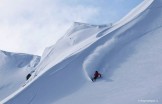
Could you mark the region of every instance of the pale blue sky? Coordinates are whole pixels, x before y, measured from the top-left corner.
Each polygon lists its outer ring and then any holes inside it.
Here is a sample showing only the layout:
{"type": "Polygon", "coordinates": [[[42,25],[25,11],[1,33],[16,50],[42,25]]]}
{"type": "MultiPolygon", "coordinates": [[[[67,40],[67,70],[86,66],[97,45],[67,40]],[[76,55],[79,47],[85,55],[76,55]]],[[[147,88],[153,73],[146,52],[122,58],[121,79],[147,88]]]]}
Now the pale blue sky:
{"type": "MultiPolygon", "coordinates": [[[[103,24],[111,22],[115,22],[120,19],[121,19],[121,17],[125,16],[132,8],[136,6],[144,0],[79,0],[81,1],[77,0],[69,0],[65,2],[67,3],[66,4],[74,6],[75,5],[83,5],[85,6],[97,8],[99,13],[94,18],[89,21],[90,23],[103,24]]],[[[65,0],[61,0],[63,1],[65,0]]]]}
{"type": "Polygon", "coordinates": [[[15,52],[21,52],[41,55],[45,47],[55,44],[55,43],[60,37],[64,35],[66,31],[74,21],[95,24],[104,24],[113,23],[117,21],[127,14],[129,11],[143,1],[144,0],[1,0],[0,3],[0,14],[1,12],[0,19],[0,49],[3,50],[15,52]]]}

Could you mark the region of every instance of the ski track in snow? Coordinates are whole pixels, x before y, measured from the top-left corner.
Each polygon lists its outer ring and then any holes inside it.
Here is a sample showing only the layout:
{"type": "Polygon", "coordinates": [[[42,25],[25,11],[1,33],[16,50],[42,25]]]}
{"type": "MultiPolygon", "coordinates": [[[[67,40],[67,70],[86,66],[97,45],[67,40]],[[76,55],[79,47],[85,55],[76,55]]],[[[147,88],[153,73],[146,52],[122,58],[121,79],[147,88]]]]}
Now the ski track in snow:
{"type": "Polygon", "coordinates": [[[105,56],[110,50],[108,49],[111,49],[112,46],[113,48],[114,38],[113,38],[111,39],[104,44],[98,47],[93,51],[95,52],[93,52],[87,57],[83,63],[83,67],[85,74],[89,80],[90,78],[91,80],[91,76],[92,77],[94,72],[97,70],[103,74],[104,72],[104,68],[99,67],[102,66],[99,64],[102,64],[103,60],[102,60],[105,56]]]}

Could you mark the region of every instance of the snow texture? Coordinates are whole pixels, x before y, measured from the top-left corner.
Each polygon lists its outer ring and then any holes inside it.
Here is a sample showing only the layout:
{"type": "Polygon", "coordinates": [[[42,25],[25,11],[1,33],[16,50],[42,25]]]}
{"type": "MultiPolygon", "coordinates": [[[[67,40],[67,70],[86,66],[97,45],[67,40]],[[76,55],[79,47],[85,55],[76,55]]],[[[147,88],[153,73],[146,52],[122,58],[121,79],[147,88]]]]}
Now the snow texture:
{"type": "Polygon", "coordinates": [[[14,53],[2,51],[0,51],[0,82],[0,100],[1,100],[8,96],[18,89],[25,83],[26,79],[26,75],[34,70],[34,69],[39,62],[40,58],[39,56],[35,56],[27,54],[18,53],[14,53]]]}
{"type": "Polygon", "coordinates": [[[2,103],[7,104],[141,104],[145,103],[148,104],[153,103],[158,104],[162,104],[162,74],[162,64],[161,66],[162,58],[162,40],[162,0],[145,0],[135,8],[127,15],[119,21],[117,23],[105,25],[93,25],[82,23],[75,23],[61,39],[54,45],[45,49],[44,53],[40,62],[36,68],[36,70],[33,74],[33,76],[26,85],[22,87],[14,93],[2,101],[2,103]],[[96,82],[92,82],[90,79],[93,75],[97,69],[102,74],[102,78],[96,80],[96,82]]]}

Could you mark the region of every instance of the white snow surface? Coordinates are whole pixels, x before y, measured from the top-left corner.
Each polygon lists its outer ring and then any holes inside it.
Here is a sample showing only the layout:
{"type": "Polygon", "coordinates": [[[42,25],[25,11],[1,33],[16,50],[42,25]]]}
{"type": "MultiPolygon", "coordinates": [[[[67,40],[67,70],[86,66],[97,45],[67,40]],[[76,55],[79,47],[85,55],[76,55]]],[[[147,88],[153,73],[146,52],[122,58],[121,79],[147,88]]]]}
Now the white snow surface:
{"type": "Polygon", "coordinates": [[[0,51],[0,100],[4,99],[5,98],[11,94],[15,91],[17,90],[25,83],[26,79],[26,75],[32,71],[33,71],[37,64],[39,63],[40,57],[22,53],[13,53],[4,51],[0,51]]]}
{"type": "Polygon", "coordinates": [[[38,65],[34,74],[31,80],[27,84],[5,99],[0,102],[7,104],[144,104],[142,103],[148,104],[152,103],[157,104],[162,104],[162,42],[162,0],[144,0],[141,4],[134,9],[126,16],[118,22],[113,24],[103,25],[91,25],[83,23],[75,23],[69,30],[66,35],[59,40],[55,45],[47,48],[44,53],[42,57],[41,61],[38,65]],[[102,77],[95,82],[93,82],[90,80],[96,70],[102,73],[102,77]]]}

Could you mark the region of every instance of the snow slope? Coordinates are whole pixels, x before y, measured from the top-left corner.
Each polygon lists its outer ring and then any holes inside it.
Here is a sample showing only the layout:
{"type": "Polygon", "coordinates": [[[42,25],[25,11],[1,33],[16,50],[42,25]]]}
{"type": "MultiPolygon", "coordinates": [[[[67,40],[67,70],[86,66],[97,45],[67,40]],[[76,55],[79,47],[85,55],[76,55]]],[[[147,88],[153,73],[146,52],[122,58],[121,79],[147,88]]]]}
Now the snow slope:
{"type": "Polygon", "coordinates": [[[78,23],[75,23],[67,33],[67,34],[58,41],[55,45],[48,48],[45,51],[42,59],[36,70],[35,75],[29,83],[25,86],[21,88],[10,96],[1,102],[7,104],[100,104],[130,104],[149,103],[162,104],[162,89],[161,91],[162,83],[162,68],[161,64],[162,60],[162,46],[161,48],[162,40],[162,0],[144,0],[141,4],[134,9],[126,16],[118,22],[114,24],[110,25],[99,25],[101,26],[78,23]],[[94,83],[90,81],[90,77],[91,78],[95,70],[97,70],[102,73],[103,77],[102,79],[99,79],[94,83]]]}
{"type": "Polygon", "coordinates": [[[38,63],[40,59],[40,57],[39,56],[35,56],[26,54],[18,53],[14,53],[2,51],[0,51],[0,83],[0,100],[1,100],[13,93],[15,91],[23,85],[26,79],[26,75],[32,71],[33,69],[38,63]]]}

